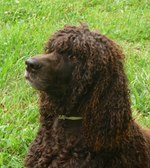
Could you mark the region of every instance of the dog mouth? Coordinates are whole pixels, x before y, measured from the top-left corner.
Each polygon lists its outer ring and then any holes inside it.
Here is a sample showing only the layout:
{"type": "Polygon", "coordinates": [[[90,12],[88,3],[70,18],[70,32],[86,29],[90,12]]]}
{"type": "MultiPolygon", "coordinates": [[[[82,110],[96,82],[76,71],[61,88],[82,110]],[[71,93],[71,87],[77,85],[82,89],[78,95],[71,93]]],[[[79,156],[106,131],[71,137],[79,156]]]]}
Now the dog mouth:
{"type": "Polygon", "coordinates": [[[34,86],[34,82],[35,74],[32,73],[27,71],[26,69],[24,76],[27,82],[33,87],[34,86]]]}
{"type": "Polygon", "coordinates": [[[24,76],[26,80],[29,84],[30,86],[38,90],[43,90],[43,86],[39,83],[41,82],[38,82],[38,79],[35,73],[31,72],[28,72],[26,69],[24,76]]]}
{"type": "Polygon", "coordinates": [[[27,71],[26,69],[24,76],[27,81],[32,83],[33,81],[33,76],[34,76],[36,75],[32,73],[27,71]]]}
{"type": "Polygon", "coordinates": [[[48,81],[46,77],[45,78],[43,74],[42,78],[39,74],[38,76],[38,73],[33,71],[29,71],[26,69],[24,76],[28,84],[33,88],[40,91],[47,91],[45,90],[49,88],[47,87],[51,87],[52,89],[52,86],[51,86],[49,81],[48,81]]]}

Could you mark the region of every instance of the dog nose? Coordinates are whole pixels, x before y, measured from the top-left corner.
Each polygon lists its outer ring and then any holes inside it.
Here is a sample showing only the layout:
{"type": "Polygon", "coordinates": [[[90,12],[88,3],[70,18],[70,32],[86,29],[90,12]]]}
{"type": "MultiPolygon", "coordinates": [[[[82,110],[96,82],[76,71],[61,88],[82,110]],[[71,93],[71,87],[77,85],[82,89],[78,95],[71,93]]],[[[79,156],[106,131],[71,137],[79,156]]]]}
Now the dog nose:
{"type": "Polygon", "coordinates": [[[40,68],[41,68],[41,63],[37,60],[33,58],[28,59],[27,61],[25,61],[26,66],[27,64],[27,70],[36,70],[40,68]]]}

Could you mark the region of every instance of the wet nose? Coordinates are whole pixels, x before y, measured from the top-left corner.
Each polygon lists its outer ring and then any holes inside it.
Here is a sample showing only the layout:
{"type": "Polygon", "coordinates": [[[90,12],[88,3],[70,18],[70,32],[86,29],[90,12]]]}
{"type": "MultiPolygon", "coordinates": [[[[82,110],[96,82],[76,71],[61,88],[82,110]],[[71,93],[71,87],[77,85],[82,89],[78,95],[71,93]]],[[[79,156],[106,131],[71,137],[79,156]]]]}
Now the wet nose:
{"type": "Polygon", "coordinates": [[[28,59],[27,61],[25,61],[26,66],[27,65],[26,69],[27,67],[27,70],[36,70],[40,68],[41,68],[41,63],[37,60],[33,58],[28,59]]]}

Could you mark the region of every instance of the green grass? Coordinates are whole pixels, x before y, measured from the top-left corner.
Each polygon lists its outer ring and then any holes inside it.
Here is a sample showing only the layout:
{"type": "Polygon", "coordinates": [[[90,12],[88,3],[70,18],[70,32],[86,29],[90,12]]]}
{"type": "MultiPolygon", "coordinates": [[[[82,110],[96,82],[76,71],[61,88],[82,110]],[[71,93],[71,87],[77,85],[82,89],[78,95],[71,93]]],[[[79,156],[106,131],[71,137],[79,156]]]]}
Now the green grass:
{"type": "Polygon", "coordinates": [[[0,111],[1,115],[0,120],[0,167],[5,168],[19,168],[23,167],[23,160],[27,152],[29,144],[30,144],[36,134],[38,127],[38,97],[36,92],[25,83],[24,76],[24,61],[29,57],[43,52],[43,45],[51,34],[61,28],[66,24],[71,24],[78,25],[80,21],[86,22],[89,24],[91,29],[98,30],[112,39],[122,46],[123,49],[126,56],[126,71],[128,76],[131,92],[132,107],[135,117],[143,126],[150,127],[150,67],[149,69],[150,61],[150,12],[150,1],[146,0],[131,0],[127,1],[123,0],[90,0],[36,0],[1,0],[0,3],[0,111]]]}

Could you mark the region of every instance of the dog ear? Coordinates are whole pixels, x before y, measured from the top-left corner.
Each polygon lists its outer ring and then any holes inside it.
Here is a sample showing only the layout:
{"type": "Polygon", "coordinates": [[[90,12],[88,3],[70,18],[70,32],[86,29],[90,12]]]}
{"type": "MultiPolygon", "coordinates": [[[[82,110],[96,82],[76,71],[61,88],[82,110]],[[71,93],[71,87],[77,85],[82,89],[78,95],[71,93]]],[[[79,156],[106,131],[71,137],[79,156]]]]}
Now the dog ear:
{"type": "Polygon", "coordinates": [[[83,110],[83,128],[87,142],[87,143],[93,150],[98,151],[102,149],[111,147],[127,141],[129,138],[130,133],[129,126],[131,118],[131,113],[129,95],[129,91],[128,91],[124,72],[122,70],[118,71],[118,75],[114,76],[104,73],[106,74],[101,74],[101,76],[97,81],[96,85],[94,86],[89,99],[86,103],[86,105],[83,110]]]}

